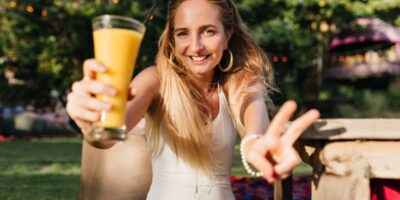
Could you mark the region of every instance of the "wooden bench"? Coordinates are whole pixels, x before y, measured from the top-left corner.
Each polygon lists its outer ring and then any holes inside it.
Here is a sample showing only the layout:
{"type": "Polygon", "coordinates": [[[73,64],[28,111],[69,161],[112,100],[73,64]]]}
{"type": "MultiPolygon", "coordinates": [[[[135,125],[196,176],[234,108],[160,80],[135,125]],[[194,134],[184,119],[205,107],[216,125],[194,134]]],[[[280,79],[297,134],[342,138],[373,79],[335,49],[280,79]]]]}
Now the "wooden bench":
{"type": "Polygon", "coordinates": [[[326,120],[321,120],[308,129],[295,144],[295,146],[304,162],[308,163],[313,168],[312,195],[313,200],[370,200],[370,178],[400,179],[400,119],[328,119],[326,120]]]}

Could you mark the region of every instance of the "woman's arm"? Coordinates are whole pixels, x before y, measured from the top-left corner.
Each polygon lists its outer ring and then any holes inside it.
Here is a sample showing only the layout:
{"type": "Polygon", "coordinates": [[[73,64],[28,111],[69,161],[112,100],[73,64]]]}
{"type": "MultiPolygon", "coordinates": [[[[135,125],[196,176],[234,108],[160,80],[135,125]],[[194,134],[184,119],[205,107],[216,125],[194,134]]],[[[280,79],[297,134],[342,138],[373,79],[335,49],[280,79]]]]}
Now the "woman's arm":
{"type": "Polygon", "coordinates": [[[131,92],[134,97],[129,100],[127,104],[126,116],[126,120],[127,132],[134,128],[136,125],[146,113],[151,105],[157,105],[159,100],[160,94],[160,83],[159,78],[156,67],[152,66],[154,67],[149,67],[145,69],[139,74],[135,78],[130,85],[131,89],[132,87],[131,92]]]}
{"type": "Polygon", "coordinates": [[[261,94],[258,95],[254,95],[245,100],[242,105],[241,114],[241,118],[243,122],[244,128],[245,126],[246,135],[249,134],[258,134],[263,135],[267,129],[269,125],[270,121],[268,115],[268,113],[264,98],[265,97],[261,94]]]}

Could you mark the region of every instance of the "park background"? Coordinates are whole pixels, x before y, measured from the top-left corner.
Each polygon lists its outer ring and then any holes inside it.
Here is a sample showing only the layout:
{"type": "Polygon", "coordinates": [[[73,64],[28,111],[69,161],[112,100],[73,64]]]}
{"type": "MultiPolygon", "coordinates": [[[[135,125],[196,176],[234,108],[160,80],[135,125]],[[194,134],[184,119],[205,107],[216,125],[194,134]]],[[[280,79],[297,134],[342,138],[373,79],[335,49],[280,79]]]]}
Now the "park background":
{"type": "MultiPolygon", "coordinates": [[[[96,16],[103,14],[117,14],[145,20],[153,1],[103,0],[84,1],[80,0],[30,0],[0,0],[0,106],[1,112],[0,141],[0,199],[76,199],[79,188],[81,141],[80,136],[67,124],[64,107],[67,94],[72,82],[82,78],[82,61],[93,56],[91,20],[96,16]],[[33,123],[23,123],[23,127],[20,131],[14,122],[32,119],[33,123]]],[[[323,118],[396,118],[400,116],[400,32],[400,2],[395,0],[235,0],[240,12],[256,40],[269,56],[274,67],[276,82],[280,91],[271,94],[277,106],[288,99],[294,99],[300,104],[298,114],[309,108],[315,107],[321,110],[323,118]],[[376,70],[368,70],[363,73],[351,73],[358,68],[371,68],[376,70]],[[368,22],[379,23],[375,28],[369,27],[368,22]],[[345,40],[354,36],[357,41],[345,40]],[[364,36],[363,40],[357,40],[357,36],[364,36]]],[[[135,75],[146,67],[154,64],[154,58],[157,51],[157,42],[166,20],[166,1],[160,0],[156,12],[151,16],[136,67],[135,75]]],[[[240,164],[240,159],[236,154],[234,175],[245,175],[240,164]]],[[[295,175],[306,175],[310,172],[307,167],[303,166],[295,171],[295,175]]]]}

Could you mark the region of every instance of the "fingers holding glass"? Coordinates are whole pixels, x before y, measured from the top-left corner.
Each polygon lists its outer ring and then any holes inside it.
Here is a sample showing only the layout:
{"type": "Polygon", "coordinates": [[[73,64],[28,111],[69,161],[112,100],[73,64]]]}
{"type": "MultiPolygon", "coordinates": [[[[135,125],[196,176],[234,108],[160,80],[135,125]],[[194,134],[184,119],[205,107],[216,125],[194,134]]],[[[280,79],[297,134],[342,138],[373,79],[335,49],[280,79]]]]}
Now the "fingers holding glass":
{"type": "Polygon", "coordinates": [[[100,95],[113,96],[117,93],[116,89],[110,86],[104,84],[95,80],[94,74],[101,73],[105,71],[105,67],[100,65],[95,59],[89,59],[84,62],[84,77],[82,80],[75,82],[72,86],[72,91],[68,94],[67,109],[68,114],[77,122],[78,126],[82,128],[80,124],[83,126],[87,126],[87,122],[88,123],[92,124],[100,119],[100,112],[110,110],[112,106],[111,103],[103,101],[96,99],[96,95],[100,95]]]}
{"type": "Polygon", "coordinates": [[[104,84],[100,82],[94,80],[84,79],[84,80],[74,83],[72,87],[72,92],[82,96],[91,96],[100,94],[109,96],[113,96],[116,95],[117,91],[116,89],[110,86],[104,84]]]}
{"type": "Polygon", "coordinates": [[[103,73],[106,71],[106,67],[102,65],[97,61],[94,59],[86,59],[83,64],[83,68],[84,80],[90,79],[94,79],[96,77],[96,73],[103,73]]]}
{"type": "Polygon", "coordinates": [[[128,100],[130,100],[134,98],[136,96],[137,90],[133,85],[130,85],[129,88],[128,96],[128,100]]]}
{"type": "MultiPolygon", "coordinates": [[[[70,103],[68,103],[67,106],[67,111],[70,116],[76,121],[79,120],[83,120],[88,122],[92,122],[92,123],[98,120],[100,116],[100,114],[98,111],[91,109],[88,108],[86,104],[82,104],[82,98],[78,98],[80,99],[78,100],[75,99],[79,96],[69,95],[68,97],[68,101],[72,102],[70,103]]],[[[83,100],[83,102],[87,102],[87,100],[83,100]]],[[[87,98],[89,97],[84,97],[87,98]]]]}

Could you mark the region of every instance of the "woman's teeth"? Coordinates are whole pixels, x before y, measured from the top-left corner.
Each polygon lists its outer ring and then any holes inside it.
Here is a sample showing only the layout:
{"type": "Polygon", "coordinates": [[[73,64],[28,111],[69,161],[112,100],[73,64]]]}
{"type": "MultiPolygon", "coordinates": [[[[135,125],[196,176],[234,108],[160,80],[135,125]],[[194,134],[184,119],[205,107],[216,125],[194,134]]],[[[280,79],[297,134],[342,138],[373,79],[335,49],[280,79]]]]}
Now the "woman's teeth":
{"type": "Polygon", "coordinates": [[[206,56],[196,56],[198,57],[195,56],[190,57],[195,61],[202,61],[206,59],[208,57],[206,56]]]}

